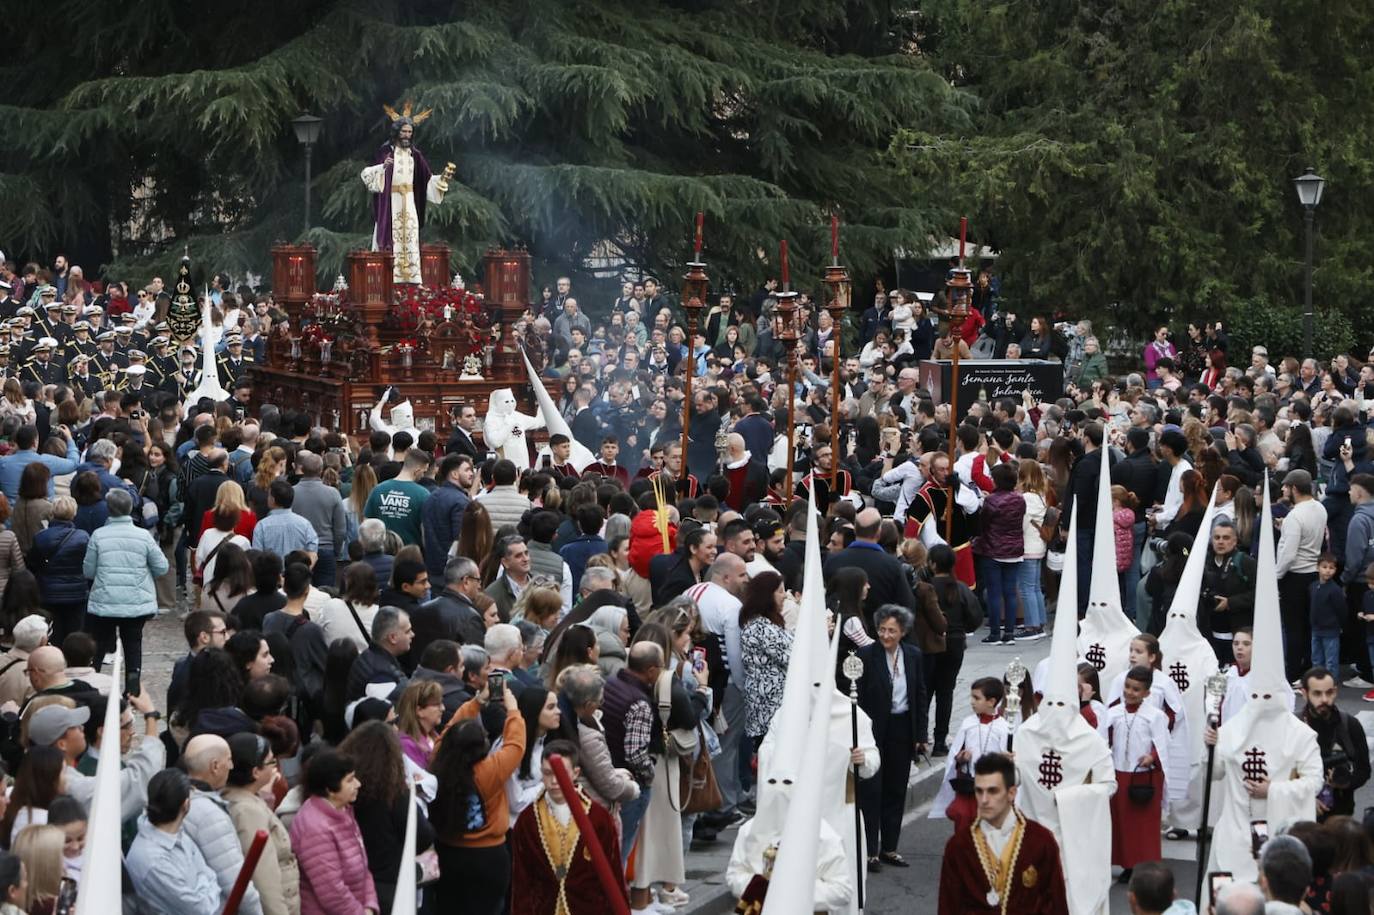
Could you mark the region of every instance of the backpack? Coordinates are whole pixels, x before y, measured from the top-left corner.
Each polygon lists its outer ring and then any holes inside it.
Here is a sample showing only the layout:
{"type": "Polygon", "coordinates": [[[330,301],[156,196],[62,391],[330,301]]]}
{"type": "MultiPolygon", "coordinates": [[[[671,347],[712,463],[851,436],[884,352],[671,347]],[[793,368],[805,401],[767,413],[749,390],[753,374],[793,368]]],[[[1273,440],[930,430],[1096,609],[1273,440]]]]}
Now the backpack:
{"type": "Polygon", "coordinates": [[[182,491],[183,485],[181,475],[176,475],[172,477],[169,489],[168,509],[160,520],[160,524],[167,530],[171,530],[182,523],[185,510],[182,491]]]}

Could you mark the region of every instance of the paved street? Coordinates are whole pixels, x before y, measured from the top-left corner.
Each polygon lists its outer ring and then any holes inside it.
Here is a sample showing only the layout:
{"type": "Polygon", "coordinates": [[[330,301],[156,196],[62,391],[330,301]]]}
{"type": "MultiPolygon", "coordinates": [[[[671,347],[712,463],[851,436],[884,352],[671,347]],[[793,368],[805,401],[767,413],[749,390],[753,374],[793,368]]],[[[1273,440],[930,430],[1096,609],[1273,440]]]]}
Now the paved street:
{"type": "MultiPolygon", "coordinates": [[[[937,915],[939,873],[943,848],[952,832],[949,820],[926,817],[944,767],[937,759],[932,766],[913,768],[910,799],[913,809],[904,828],[900,851],[913,866],[905,870],[889,867],[870,877],[865,911],[877,915],[937,915]]],[[[705,915],[732,911],[734,903],[722,881],[735,831],[724,832],[712,850],[687,853],[687,883],[685,887],[694,901],[684,912],[705,915]]],[[[1002,674],[1012,659],[1018,656],[1028,670],[1049,653],[1050,639],[1021,643],[1013,648],[982,644],[976,637],[971,639],[956,689],[952,727],[968,712],[968,688],[975,678],[1002,674]]],[[[145,685],[160,708],[164,701],[172,664],[186,651],[177,614],[166,612],[148,624],[145,630],[145,685]]],[[[1173,869],[1180,892],[1190,893],[1196,877],[1196,842],[1164,842],[1164,857],[1173,869]]],[[[1361,701],[1362,690],[1342,687],[1340,706],[1357,714],[1369,707],[1361,701]]],[[[1128,912],[1123,885],[1113,885],[1111,913],[1128,912]]],[[[1357,796],[1357,813],[1374,802],[1374,789],[1367,785],[1357,796]]],[[[1368,733],[1374,733],[1374,713],[1365,712],[1362,720],[1368,733]]]]}
{"type": "Polygon", "coordinates": [[[187,652],[181,621],[175,611],[159,614],[145,626],[143,647],[144,667],[142,682],[157,707],[167,713],[171,712],[164,707],[173,664],[187,652]]]}
{"type": "MultiPolygon", "coordinates": [[[[915,805],[902,832],[900,851],[912,866],[906,869],[887,867],[869,878],[865,911],[874,915],[937,915],[939,875],[943,849],[953,830],[948,819],[929,819],[927,815],[944,768],[937,771],[929,767],[914,769],[909,804],[915,805]]],[[[1002,674],[1013,657],[1019,657],[1028,670],[1049,653],[1050,639],[1020,644],[1013,648],[982,644],[974,638],[968,648],[955,696],[953,726],[968,712],[968,686],[975,678],[1002,674]]],[[[688,882],[686,886],[694,901],[686,911],[701,914],[731,912],[734,904],[723,886],[723,875],[734,833],[725,831],[712,852],[687,854],[688,882]]],[[[1179,894],[1191,894],[1196,880],[1196,840],[1163,842],[1164,859],[1173,870],[1179,894]]],[[[1360,715],[1367,734],[1374,733],[1374,712],[1364,711],[1370,707],[1361,701],[1363,690],[1342,687],[1339,703],[1342,709],[1360,715]]],[[[1129,912],[1124,885],[1113,884],[1110,910],[1113,914],[1129,912]]],[[[1374,803],[1374,788],[1367,784],[1357,795],[1356,814],[1374,803]]]]}

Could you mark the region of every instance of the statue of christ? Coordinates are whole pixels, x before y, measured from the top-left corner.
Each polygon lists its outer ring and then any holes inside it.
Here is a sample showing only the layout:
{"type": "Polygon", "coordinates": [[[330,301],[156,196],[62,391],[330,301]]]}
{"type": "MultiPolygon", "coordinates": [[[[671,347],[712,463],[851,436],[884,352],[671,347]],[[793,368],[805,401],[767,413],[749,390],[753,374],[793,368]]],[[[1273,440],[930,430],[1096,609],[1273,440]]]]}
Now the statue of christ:
{"type": "Polygon", "coordinates": [[[389,141],[380,148],[375,165],[364,168],[361,174],[362,182],[374,196],[375,227],[372,242],[372,250],[392,251],[393,255],[393,281],[398,284],[417,284],[421,282],[419,232],[424,223],[426,203],[440,204],[448,187],[447,174],[434,175],[424,155],[413,144],[414,128],[431,114],[429,110],[411,116],[411,106],[408,101],[400,113],[385,105],[385,110],[392,121],[389,141]]]}

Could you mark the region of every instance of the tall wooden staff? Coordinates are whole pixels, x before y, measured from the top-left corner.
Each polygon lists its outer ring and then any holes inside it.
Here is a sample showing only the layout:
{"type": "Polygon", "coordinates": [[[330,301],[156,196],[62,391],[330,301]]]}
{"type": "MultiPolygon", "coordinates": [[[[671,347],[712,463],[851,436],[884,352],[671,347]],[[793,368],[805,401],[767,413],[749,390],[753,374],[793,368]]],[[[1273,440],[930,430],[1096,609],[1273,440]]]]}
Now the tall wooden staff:
{"type": "Polygon", "coordinates": [[[681,437],[682,465],[680,480],[687,480],[689,471],[688,459],[690,413],[692,405],[692,381],[696,368],[696,357],[694,343],[699,316],[704,305],[709,283],[701,257],[703,235],[704,213],[698,210],[696,217],[694,240],[694,260],[688,264],[688,272],[684,275],[682,301],[688,324],[687,354],[684,375],[684,400],[682,410],[682,433],[681,437]]]}
{"type": "Polygon", "coordinates": [[[830,489],[833,496],[837,488],[841,454],[839,441],[840,437],[841,371],[844,316],[850,307],[851,285],[846,269],[839,264],[838,251],[839,218],[836,214],[831,216],[831,237],[832,263],[826,269],[824,282],[830,292],[826,307],[832,318],[832,392],[831,429],[832,461],[830,489]]]}
{"type": "Polygon", "coordinates": [[[623,894],[623,880],[617,876],[600,843],[590,818],[580,802],[578,793],[572,780],[565,761],[561,756],[555,754],[548,757],[550,766],[558,782],[581,834],[585,852],[589,854],[603,890],[607,910],[617,915],[630,915],[623,894]]]}
{"type": "Polygon", "coordinates": [[[795,390],[797,363],[796,343],[798,338],[798,331],[796,326],[797,294],[791,290],[788,257],[787,240],[780,241],[780,261],[783,290],[777,294],[777,314],[781,321],[781,328],[777,337],[783,344],[787,359],[786,383],[787,393],[787,442],[786,491],[789,504],[795,494],[794,472],[795,458],[795,390]]]}
{"type": "MultiPolygon", "coordinates": [[[[968,269],[964,265],[967,218],[961,216],[960,228],[959,266],[952,271],[946,285],[946,301],[945,316],[949,322],[952,345],[950,385],[950,433],[948,446],[951,478],[956,459],[956,430],[958,426],[958,382],[963,325],[968,315],[971,302],[972,285],[968,269]]],[[[955,481],[951,479],[945,514],[945,540],[952,543],[953,537],[954,487],[955,481]]]]}

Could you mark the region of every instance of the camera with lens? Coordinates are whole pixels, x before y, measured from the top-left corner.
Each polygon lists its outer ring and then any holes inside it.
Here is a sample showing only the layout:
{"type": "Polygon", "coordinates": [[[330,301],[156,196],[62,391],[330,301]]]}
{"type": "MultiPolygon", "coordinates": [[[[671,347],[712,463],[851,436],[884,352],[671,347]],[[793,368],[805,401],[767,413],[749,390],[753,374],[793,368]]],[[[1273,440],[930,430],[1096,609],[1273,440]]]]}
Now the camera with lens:
{"type": "Polygon", "coordinates": [[[1353,762],[1345,752],[1338,747],[1334,747],[1329,754],[1324,754],[1322,760],[1323,769],[1327,773],[1326,784],[1337,790],[1346,790],[1352,787],[1355,772],[1353,762]]]}

